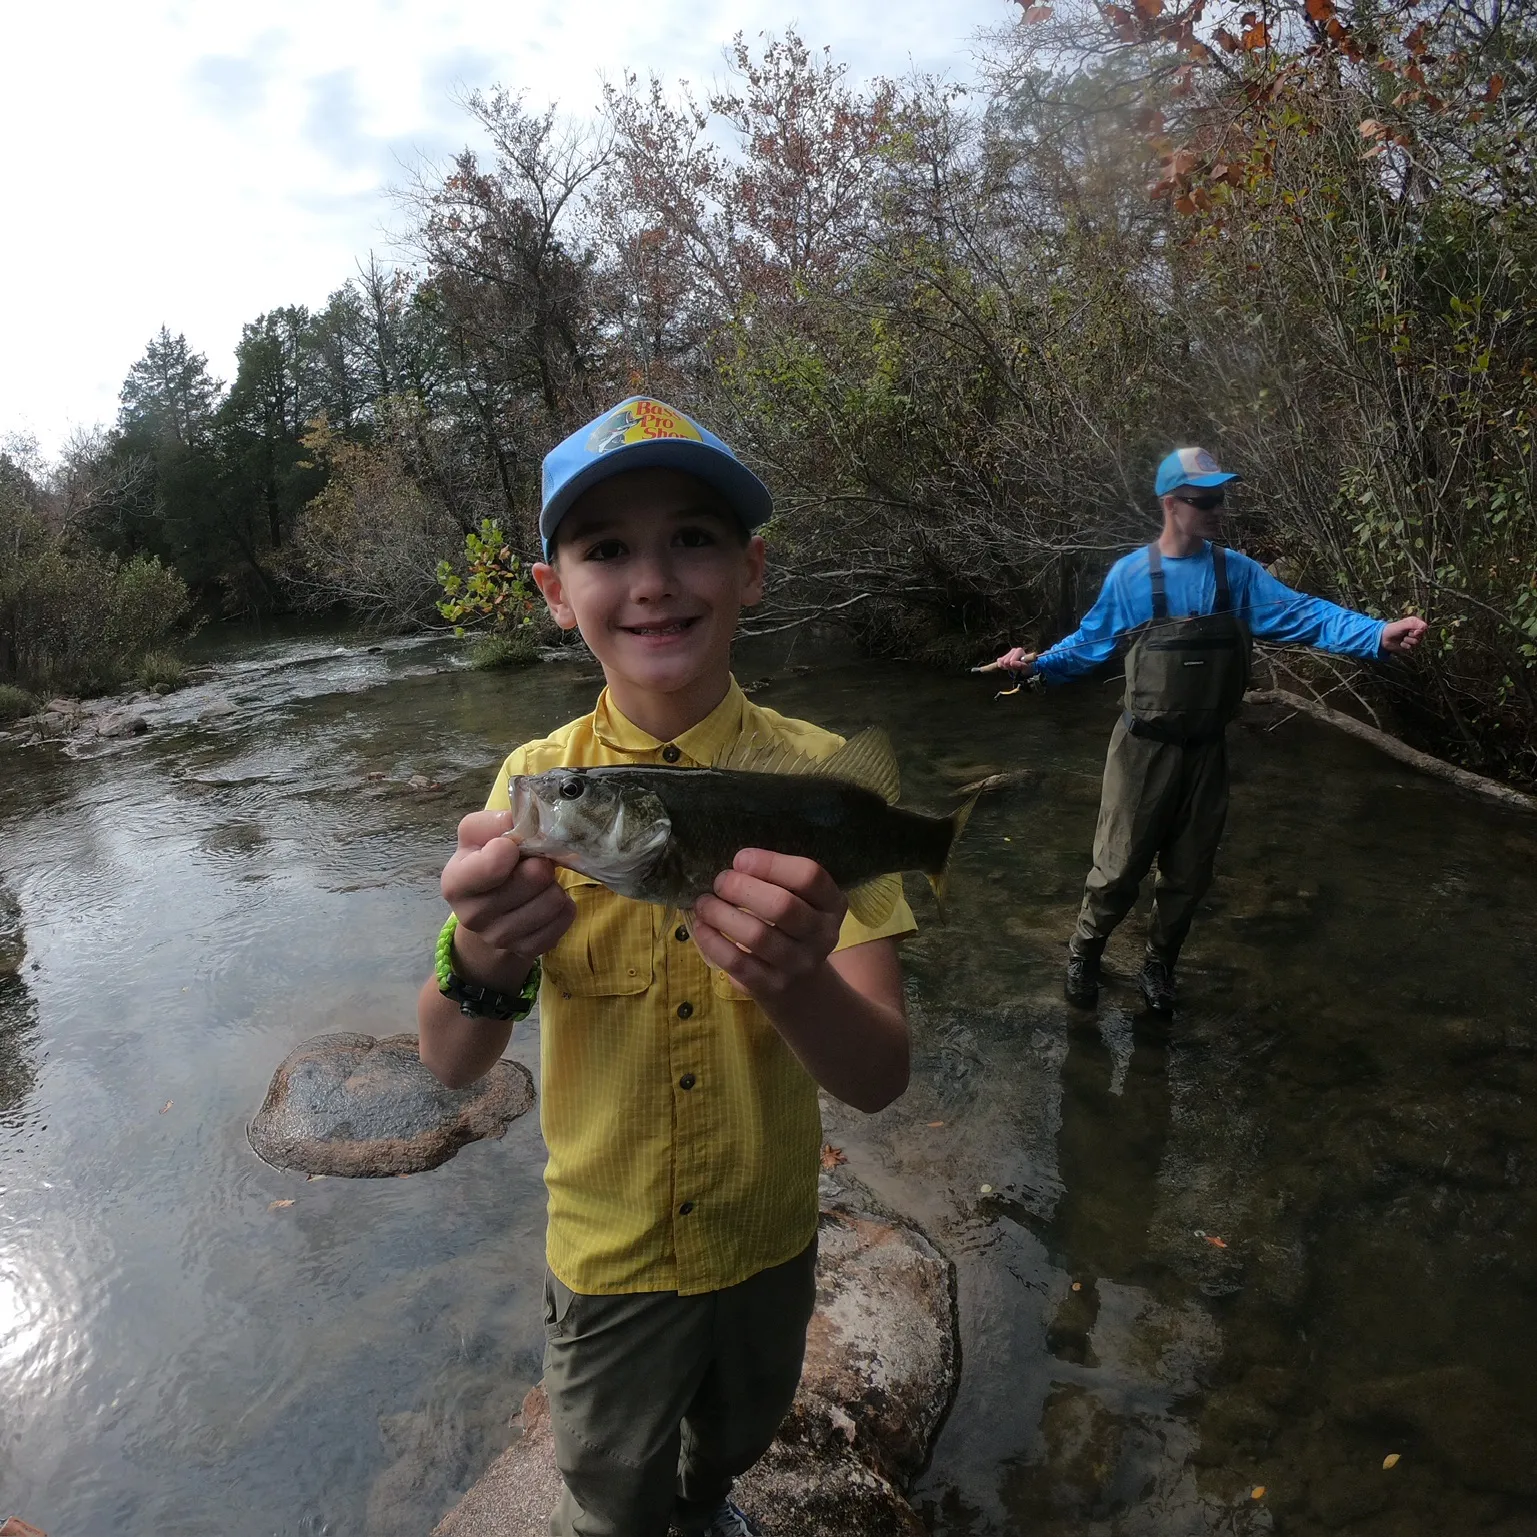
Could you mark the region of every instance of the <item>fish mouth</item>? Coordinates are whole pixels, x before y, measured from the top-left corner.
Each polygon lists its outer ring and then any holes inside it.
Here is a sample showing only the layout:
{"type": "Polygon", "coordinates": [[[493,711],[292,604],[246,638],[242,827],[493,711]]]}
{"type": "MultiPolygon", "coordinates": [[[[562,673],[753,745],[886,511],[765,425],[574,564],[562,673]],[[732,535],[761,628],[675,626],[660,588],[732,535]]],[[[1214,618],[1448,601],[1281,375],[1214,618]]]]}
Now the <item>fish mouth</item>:
{"type": "Polygon", "coordinates": [[[520,844],[525,845],[536,839],[540,831],[540,805],[538,797],[528,786],[523,777],[519,776],[513,780],[509,788],[509,799],[513,820],[507,834],[520,844]]]}

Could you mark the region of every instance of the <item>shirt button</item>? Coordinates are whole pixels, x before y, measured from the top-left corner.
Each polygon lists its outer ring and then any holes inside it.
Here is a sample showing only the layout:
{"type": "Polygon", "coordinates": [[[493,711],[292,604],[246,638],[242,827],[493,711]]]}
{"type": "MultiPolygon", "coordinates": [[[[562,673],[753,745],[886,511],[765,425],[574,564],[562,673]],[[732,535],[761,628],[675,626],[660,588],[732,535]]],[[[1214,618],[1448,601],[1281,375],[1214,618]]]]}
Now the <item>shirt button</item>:
{"type": "Polygon", "coordinates": [[[670,743],[663,747],[661,754],[664,761],[670,764],[677,763],[682,756],[681,751],[676,745],[670,743]]]}
{"type": "Polygon", "coordinates": [[[679,926],[675,932],[675,937],[677,941],[682,942],[687,941],[689,934],[687,928],[683,926],[679,926]]]}
{"type": "Polygon", "coordinates": [[[679,1214],[685,1216],[689,1214],[694,1210],[695,1204],[691,1201],[685,1201],[679,1208],[679,1214]]]}
{"type": "Polygon", "coordinates": [[[691,1002],[685,1001],[678,1006],[676,1011],[679,1018],[686,1020],[692,1016],[694,1009],[691,1002]]]}
{"type": "Polygon", "coordinates": [[[680,1087],[685,1090],[691,1090],[695,1085],[697,1081],[696,1077],[692,1072],[683,1074],[679,1081],[680,1087]]]}

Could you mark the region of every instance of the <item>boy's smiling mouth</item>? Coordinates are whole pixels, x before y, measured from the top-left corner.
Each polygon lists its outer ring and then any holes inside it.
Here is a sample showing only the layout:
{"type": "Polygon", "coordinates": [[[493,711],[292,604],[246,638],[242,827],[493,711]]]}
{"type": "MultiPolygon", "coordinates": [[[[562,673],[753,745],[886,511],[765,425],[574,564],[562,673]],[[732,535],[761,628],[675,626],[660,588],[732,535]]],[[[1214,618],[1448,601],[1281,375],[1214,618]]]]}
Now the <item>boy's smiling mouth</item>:
{"type": "Polygon", "coordinates": [[[641,637],[664,638],[682,634],[698,622],[698,615],[650,624],[621,626],[626,633],[641,637]]]}

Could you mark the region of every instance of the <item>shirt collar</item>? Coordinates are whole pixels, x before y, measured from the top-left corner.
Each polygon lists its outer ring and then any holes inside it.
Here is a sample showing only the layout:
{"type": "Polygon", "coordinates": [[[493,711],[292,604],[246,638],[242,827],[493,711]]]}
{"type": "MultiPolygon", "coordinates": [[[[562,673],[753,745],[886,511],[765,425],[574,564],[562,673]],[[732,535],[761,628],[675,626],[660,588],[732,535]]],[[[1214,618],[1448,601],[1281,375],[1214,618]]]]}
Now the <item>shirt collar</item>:
{"type": "Polygon", "coordinates": [[[603,688],[594,711],[593,728],[595,736],[607,748],[627,755],[699,767],[712,765],[738,740],[743,732],[748,701],[733,676],[726,694],[718,705],[702,720],[667,743],[651,735],[625,717],[613,702],[608,687],[603,688]],[[678,756],[669,758],[663,749],[670,746],[678,749],[678,756]]]}

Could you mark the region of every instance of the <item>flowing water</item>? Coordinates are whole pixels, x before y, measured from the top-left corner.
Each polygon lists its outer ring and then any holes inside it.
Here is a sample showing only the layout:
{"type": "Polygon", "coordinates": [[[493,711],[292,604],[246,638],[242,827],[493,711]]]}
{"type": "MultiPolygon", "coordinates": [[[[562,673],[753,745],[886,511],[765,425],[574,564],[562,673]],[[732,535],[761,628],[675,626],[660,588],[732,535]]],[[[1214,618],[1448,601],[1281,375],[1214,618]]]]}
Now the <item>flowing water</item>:
{"type": "MultiPolygon", "coordinates": [[[[963,1369],[955,1402],[915,1497],[935,1534],[1534,1533],[1537,1507],[1537,820],[1469,800],[1304,721],[1234,729],[1234,805],[1218,878],[1182,964],[1183,1005],[1171,1031],[1153,1030],[1134,1005],[1138,913],[1117,939],[1097,1020],[1071,1014],[1059,997],[1059,969],[1088,858],[1113,686],[995,701],[986,684],[892,665],[748,652],[739,669],[765,704],[845,730],[882,723],[897,741],[910,805],[943,810],[963,783],[1002,768],[1031,772],[979,806],[956,862],[948,924],[914,888],[922,934],[907,947],[916,1070],[909,1095],[873,1119],[829,1106],[828,1134],[879,1198],[920,1222],[956,1262],[963,1369]]],[[[0,1505],[60,1537],[421,1537],[509,1439],[508,1419],[539,1372],[542,1197],[537,1116],[411,1179],[304,1181],[258,1162],[244,1135],[276,1064],[299,1040],[327,1030],[408,1031],[441,909],[435,882],[458,816],[478,804],[504,751],[591,706],[596,672],[580,659],[494,676],[461,670],[444,644],[291,635],[226,644],[203,682],[146,707],[154,730],[78,757],[0,742],[0,1505]]],[[[519,1028],[511,1055],[536,1068],[537,1024],[519,1028]]]]}

